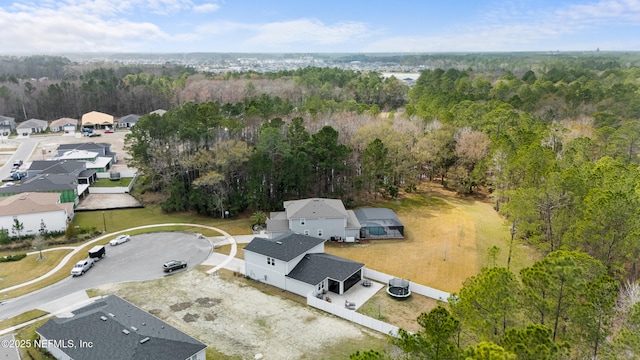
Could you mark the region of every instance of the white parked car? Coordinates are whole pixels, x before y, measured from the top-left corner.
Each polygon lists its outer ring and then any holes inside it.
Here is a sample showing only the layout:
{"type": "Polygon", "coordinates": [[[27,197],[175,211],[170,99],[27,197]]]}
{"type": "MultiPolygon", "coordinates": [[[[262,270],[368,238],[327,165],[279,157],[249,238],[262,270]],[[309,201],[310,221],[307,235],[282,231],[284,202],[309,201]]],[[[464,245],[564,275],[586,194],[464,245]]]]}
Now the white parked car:
{"type": "Polygon", "coordinates": [[[110,245],[113,246],[117,245],[130,241],[130,235],[126,234],[122,235],[120,235],[114,239],[109,242],[110,245]]]}
{"type": "Polygon", "coordinates": [[[72,269],[71,274],[73,277],[82,275],[91,268],[93,267],[94,263],[94,259],[90,258],[87,258],[76,263],[72,269]]]}

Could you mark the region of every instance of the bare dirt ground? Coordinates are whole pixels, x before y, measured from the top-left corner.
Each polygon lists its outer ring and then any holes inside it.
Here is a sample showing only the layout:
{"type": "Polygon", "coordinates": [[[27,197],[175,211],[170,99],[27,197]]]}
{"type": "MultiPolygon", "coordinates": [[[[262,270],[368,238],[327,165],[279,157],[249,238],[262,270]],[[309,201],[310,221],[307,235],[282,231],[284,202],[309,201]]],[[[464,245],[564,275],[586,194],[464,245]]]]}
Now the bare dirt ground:
{"type": "Polygon", "coordinates": [[[219,275],[208,275],[196,269],[154,281],[111,285],[97,289],[100,294],[114,293],[130,301],[183,331],[194,336],[226,356],[253,359],[258,353],[269,359],[335,358],[336,354],[326,353],[346,342],[362,344],[361,350],[367,350],[371,340],[384,342],[382,335],[285,298],[268,294],[232,278],[225,280],[219,275]]]}

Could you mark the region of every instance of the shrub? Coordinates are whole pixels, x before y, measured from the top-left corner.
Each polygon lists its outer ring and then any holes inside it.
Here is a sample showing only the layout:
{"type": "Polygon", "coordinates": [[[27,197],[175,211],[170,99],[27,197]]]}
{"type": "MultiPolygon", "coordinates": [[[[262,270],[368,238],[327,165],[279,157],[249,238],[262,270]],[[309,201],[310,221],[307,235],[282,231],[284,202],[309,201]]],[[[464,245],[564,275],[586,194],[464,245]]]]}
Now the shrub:
{"type": "Polygon", "coordinates": [[[0,262],[9,262],[18,261],[26,257],[28,255],[25,253],[20,253],[22,254],[9,255],[2,257],[0,257],[0,262]]]}

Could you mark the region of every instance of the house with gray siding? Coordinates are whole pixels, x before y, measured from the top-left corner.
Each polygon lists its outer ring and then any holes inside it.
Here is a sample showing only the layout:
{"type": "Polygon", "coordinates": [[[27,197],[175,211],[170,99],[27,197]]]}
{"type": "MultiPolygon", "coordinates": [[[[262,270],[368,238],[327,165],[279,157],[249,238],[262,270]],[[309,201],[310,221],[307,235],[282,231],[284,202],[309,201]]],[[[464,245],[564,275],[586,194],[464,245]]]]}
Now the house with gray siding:
{"type": "Polygon", "coordinates": [[[141,359],[168,360],[206,360],[206,345],[116,295],[110,295],[91,304],[72,311],[72,317],[50,319],[35,331],[47,345],[47,349],[56,359],[127,360],[141,359]]]}
{"type": "Polygon", "coordinates": [[[16,127],[16,123],[15,118],[0,115],[0,130],[4,132],[5,131],[11,132],[15,131],[16,127]]]}
{"type": "Polygon", "coordinates": [[[287,201],[283,203],[285,211],[279,212],[272,212],[267,220],[267,232],[275,235],[290,232],[316,237],[327,240],[331,240],[358,239],[360,235],[360,225],[357,218],[352,210],[346,210],[341,200],[337,199],[315,198],[287,201]]]}
{"type": "Polygon", "coordinates": [[[45,132],[48,127],[48,122],[44,120],[34,119],[29,119],[17,125],[16,131],[20,134],[24,133],[33,134],[45,132]]]}
{"type": "Polygon", "coordinates": [[[294,233],[287,233],[271,238],[255,237],[244,249],[245,275],[255,280],[292,292],[301,296],[306,296],[310,293],[317,295],[330,291],[338,294],[342,294],[362,279],[364,264],[324,253],[324,247],[325,239],[294,233]]]}

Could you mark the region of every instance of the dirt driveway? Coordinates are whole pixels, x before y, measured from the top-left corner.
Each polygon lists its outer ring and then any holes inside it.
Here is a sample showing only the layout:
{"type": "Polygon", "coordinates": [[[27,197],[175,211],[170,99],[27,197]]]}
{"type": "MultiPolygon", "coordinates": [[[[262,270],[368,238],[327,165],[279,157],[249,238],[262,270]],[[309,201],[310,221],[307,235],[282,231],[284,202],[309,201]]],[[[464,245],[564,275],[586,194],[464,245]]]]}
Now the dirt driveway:
{"type": "Polygon", "coordinates": [[[317,310],[278,296],[269,295],[253,287],[234,280],[226,280],[215,274],[210,276],[196,269],[155,281],[119,284],[102,287],[97,291],[105,294],[114,293],[128,300],[189,334],[193,335],[223,354],[251,360],[259,353],[266,359],[332,358],[326,355],[327,350],[348,342],[362,345],[365,351],[372,338],[383,342],[383,336],[317,310]]]}

